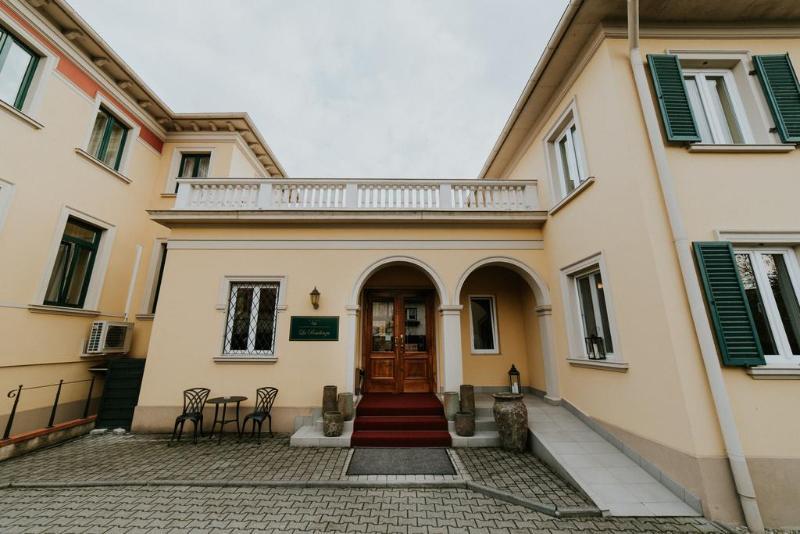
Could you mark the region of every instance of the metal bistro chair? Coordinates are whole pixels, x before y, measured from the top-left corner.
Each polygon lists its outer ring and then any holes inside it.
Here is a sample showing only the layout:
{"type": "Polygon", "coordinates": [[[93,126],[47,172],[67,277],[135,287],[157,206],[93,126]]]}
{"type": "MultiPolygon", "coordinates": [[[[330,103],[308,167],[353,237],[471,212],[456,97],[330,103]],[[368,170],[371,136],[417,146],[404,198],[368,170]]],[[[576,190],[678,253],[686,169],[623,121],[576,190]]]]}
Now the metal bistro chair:
{"type": "Polygon", "coordinates": [[[263,422],[267,418],[270,437],[273,437],[271,426],[271,410],[278,393],[278,389],[271,387],[263,387],[257,389],[256,404],[253,412],[246,415],[242,425],[239,438],[240,440],[244,432],[247,421],[250,420],[252,425],[251,438],[255,432],[256,423],[258,425],[258,443],[260,443],[263,422]]]}
{"type": "Polygon", "coordinates": [[[176,419],[170,443],[170,445],[177,435],[177,439],[179,442],[183,432],[184,425],[187,420],[192,421],[194,426],[193,433],[194,443],[197,443],[198,429],[202,437],[203,433],[202,427],[203,423],[203,408],[210,393],[209,388],[192,388],[183,391],[183,412],[176,419]]]}

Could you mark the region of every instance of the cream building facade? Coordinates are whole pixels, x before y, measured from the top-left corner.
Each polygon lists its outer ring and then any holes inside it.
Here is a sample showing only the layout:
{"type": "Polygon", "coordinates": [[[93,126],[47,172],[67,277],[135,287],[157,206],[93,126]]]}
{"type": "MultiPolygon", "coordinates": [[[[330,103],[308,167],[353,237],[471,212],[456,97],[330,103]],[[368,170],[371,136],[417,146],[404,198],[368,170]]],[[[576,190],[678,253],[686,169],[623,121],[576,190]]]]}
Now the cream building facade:
{"type": "MultiPolygon", "coordinates": [[[[94,361],[80,355],[90,322],[100,317],[135,322],[131,356],[148,358],[133,430],[170,431],[186,388],[205,385],[216,394],[246,394],[268,384],[281,390],[274,410],[276,431],[292,431],[295,416],[306,416],[319,404],[322,386],[334,383],[340,391],[447,392],[469,383],[488,391],[506,387],[512,363],[530,392],[583,413],[701,502],[705,515],[722,521],[776,527],[800,526],[800,421],[794,412],[800,398],[800,218],[797,214],[800,125],[800,90],[794,68],[800,56],[800,8],[789,1],[623,2],[572,0],[477,180],[289,179],[247,115],[181,115],[171,112],[63,1],[1,0],[0,30],[19,41],[38,60],[17,85],[30,84],[21,102],[0,102],[0,246],[4,284],[0,298],[3,385],[83,378],[94,361]],[[64,274],[55,274],[61,248],[93,255],[91,272],[76,296],[64,274]],[[323,341],[303,341],[302,325],[326,329],[323,341]],[[316,288],[318,308],[308,296],[316,288]]],[[[49,401],[31,397],[19,417],[33,425],[49,401]]],[[[79,259],[70,276],[80,279],[79,259]]]]}

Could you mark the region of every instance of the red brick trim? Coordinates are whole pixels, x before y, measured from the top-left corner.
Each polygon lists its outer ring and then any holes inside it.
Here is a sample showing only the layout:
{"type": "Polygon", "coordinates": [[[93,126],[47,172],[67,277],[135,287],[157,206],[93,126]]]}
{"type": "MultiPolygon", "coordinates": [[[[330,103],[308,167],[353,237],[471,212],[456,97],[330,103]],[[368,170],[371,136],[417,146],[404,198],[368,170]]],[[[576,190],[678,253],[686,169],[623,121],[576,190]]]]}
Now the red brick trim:
{"type": "Polygon", "coordinates": [[[140,127],[140,137],[161,154],[163,142],[156,133],[151,130],[134,114],[123,105],[114,97],[108,93],[94,77],[71,60],[48,38],[17,13],[4,1],[0,0],[0,8],[35,37],[43,45],[50,49],[59,59],[57,70],[67,78],[90,98],[95,98],[98,92],[120,109],[124,111],[127,116],[140,127]]]}
{"type": "Polygon", "coordinates": [[[4,440],[0,440],[0,447],[15,444],[26,441],[46,435],[65,430],[93,422],[97,419],[95,414],[86,418],[72,420],[57,424],[50,428],[44,428],[16,435],[4,440]]]}

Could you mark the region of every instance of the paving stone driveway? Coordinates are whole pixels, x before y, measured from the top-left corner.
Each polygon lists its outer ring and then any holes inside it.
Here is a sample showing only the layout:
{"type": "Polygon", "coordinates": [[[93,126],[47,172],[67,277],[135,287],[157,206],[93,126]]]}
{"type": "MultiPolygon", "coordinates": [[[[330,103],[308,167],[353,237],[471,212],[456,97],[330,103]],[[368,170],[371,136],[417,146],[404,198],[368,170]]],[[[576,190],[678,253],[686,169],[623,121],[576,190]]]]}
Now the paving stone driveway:
{"type": "Polygon", "coordinates": [[[0,490],[0,530],[5,533],[22,532],[264,532],[391,532],[414,533],[477,532],[507,533],[514,532],[718,532],[712,525],[698,518],[671,518],[558,520],[521,507],[494,500],[464,489],[404,489],[258,488],[250,487],[228,488],[176,487],[127,488],[28,489],[0,490]]]}
{"type": "MultiPolygon", "coordinates": [[[[118,484],[93,487],[15,487],[0,489],[0,532],[101,532],[138,530],[144,532],[187,531],[316,531],[425,532],[668,531],[683,532],[718,531],[714,524],[698,518],[558,519],[461,488],[413,488],[267,487],[235,485],[236,481],[347,481],[346,468],[351,450],[334,448],[289,448],[287,435],[263,440],[261,445],[227,438],[220,444],[204,439],[196,447],[189,442],[167,447],[167,437],[151,435],[86,436],[64,444],[0,463],[0,483],[43,484],[109,483],[118,484]],[[133,485],[149,481],[168,485],[149,486],[133,485]]],[[[496,449],[458,450],[453,458],[460,477],[558,507],[586,505],[588,501],[530,454],[505,453],[496,449]]]]}

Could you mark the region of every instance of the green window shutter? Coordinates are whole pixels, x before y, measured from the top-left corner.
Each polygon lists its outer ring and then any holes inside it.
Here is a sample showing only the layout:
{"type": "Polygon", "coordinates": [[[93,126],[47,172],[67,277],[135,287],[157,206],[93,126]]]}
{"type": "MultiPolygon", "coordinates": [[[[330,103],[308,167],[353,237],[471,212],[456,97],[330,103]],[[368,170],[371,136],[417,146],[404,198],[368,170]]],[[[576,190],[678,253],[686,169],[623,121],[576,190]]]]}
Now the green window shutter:
{"type": "Polygon", "coordinates": [[[648,55],[647,58],[668,141],[679,142],[697,142],[701,141],[689,100],[682,71],[677,56],[666,54],[662,55],[648,55]]]}
{"type": "Polygon", "coordinates": [[[800,85],[788,54],[781,55],[768,55],[754,56],[754,64],[781,139],[785,143],[800,143],[800,85]]]}
{"type": "Polygon", "coordinates": [[[694,251],[705,293],[706,301],[715,331],[717,344],[723,363],[729,366],[749,366],[766,364],[764,355],[741,280],[739,276],[731,243],[727,242],[694,242],[694,251]]]}

